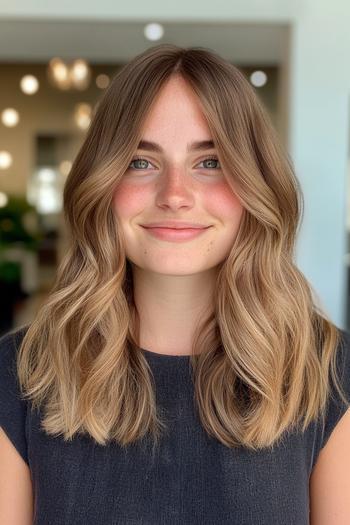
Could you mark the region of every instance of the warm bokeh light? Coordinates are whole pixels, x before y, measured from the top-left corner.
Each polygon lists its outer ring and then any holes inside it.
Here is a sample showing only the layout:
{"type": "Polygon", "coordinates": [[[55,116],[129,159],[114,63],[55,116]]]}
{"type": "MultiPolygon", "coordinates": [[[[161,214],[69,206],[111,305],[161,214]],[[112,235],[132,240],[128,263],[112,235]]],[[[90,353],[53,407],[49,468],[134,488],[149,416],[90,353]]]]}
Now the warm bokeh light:
{"type": "Polygon", "coordinates": [[[59,58],[55,58],[50,61],[50,65],[52,68],[55,77],[57,81],[61,82],[67,80],[69,75],[68,74],[68,68],[66,64],[60,59],[59,58]]]}
{"type": "Polygon", "coordinates": [[[54,57],[49,62],[47,70],[48,78],[51,84],[60,89],[65,90],[73,89],[83,90],[88,87],[91,79],[91,69],[87,61],[83,59],[76,59],[70,64],[68,64],[59,57],[54,57]]]}
{"type": "Polygon", "coordinates": [[[48,70],[48,76],[49,80],[54,86],[58,87],[63,90],[67,90],[70,89],[71,83],[70,75],[69,70],[66,64],[62,59],[58,57],[54,57],[49,61],[48,70]]]}
{"type": "Polygon", "coordinates": [[[31,75],[27,75],[23,76],[20,82],[20,87],[23,92],[28,95],[30,95],[34,94],[38,91],[39,87],[39,82],[37,78],[35,76],[31,75]]]}
{"type": "Polygon", "coordinates": [[[71,85],[75,88],[81,90],[86,89],[89,85],[91,77],[91,70],[86,60],[80,59],[76,59],[70,67],[69,72],[71,81],[71,85]]]}
{"type": "Polygon", "coordinates": [[[13,161],[12,155],[7,151],[0,151],[0,169],[6,169],[10,167],[12,165],[13,161]]]}
{"type": "Polygon", "coordinates": [[[3,124],[7,127],[13,127],[17,125],[19,121],[19,113],[13,108],[7,108],[2,111],[1,116],[1,120],[3,124]]]}
{"type": "Polygon", "coordinates": [[[86,103],[80,103],[75,106],[74,117],[75,122],[80,129],[85,130],[89,127],[91,121],[92,111],[91,105],[86,103]]]}
{"type": "Polygon", "coordinates": [[[6,194],[4,192],[0,192],[0,208],[4,207],[6,206],[8,202],[8,198],[6,194]]]}
{"type": "Polygon", "coordinates": [[[110,82],[110,79],[108,75],[104,74],[99,74],[96,78],[96,80],[95,81],[98,88],[103,89],[107,88],[110,82]]]}

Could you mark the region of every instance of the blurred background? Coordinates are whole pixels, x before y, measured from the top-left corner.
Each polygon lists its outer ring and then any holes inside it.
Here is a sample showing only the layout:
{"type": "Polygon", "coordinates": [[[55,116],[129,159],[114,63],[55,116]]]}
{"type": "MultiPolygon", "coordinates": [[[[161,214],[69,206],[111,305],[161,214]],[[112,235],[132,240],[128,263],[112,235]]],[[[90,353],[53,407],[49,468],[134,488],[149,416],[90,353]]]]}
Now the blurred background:
{"type": "Polygon", "coordinates": [[[31,321],[52,286],[56,270],[66,246],[65,226],[62,214],[62,191],[73,160],[83,140],[98,101],[112,78],[124,64],[148,47],[164,42],[186,46],[200,46],[212,49],[240,68],[264,103],[281,138],[292,158],[305,197],[305,211],[296,249],[296,262],[311,284],[316,300],[332,320],[342,328],[350,328],[349,281],[348,277],[350,216],[349,165],[349,142],[350,40],[348,27],[350,4],[344,0],[321,1],[248,0],[231,3],[219,1],[206,5],[198,1],[187,2],[179,0],[174,4],[154,1],[143,4],[134,1],[122,6],[105,0],[89,5],[80,1],[52,5],[18,0],[12,5],[0,1],[0,334],[31,321]]]}

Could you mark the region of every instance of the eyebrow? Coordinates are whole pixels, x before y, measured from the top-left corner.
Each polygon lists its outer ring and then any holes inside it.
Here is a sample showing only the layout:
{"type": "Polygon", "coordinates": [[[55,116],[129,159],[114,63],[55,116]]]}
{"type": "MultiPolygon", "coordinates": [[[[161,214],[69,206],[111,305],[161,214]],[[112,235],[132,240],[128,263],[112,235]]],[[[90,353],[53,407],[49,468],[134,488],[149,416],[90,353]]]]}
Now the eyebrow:
{"type": "MultiPolygon", "coordinates": [[[[209,149],[215,149],[215,143],[211,140],[205,140],[201,141],[196,141],[191,143],[187,145],[187,151],[205,151],[209,149]]],[[[138,149],[155,152],[162,153],[163,151],[162,147],[158,144],[150,141],[140,140],[137,150],[138,149]]]]}

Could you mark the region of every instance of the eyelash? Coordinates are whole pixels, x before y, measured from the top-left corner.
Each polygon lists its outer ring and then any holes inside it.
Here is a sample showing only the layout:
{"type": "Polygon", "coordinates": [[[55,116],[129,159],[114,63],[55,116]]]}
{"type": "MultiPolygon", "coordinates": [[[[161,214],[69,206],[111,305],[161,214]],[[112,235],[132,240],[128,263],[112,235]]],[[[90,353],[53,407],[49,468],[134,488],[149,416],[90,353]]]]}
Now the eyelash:
{"type": "MultiPolygon", "coordinates": [[[[148,168],[135,169],[137,168],[130,168],[130,165],[134,162],[139,160],[143,160],[149,163],[151,162],[142,157],[136,157],[134,158],[133,158],[130,164],[128,169],[130,169],[136,171],[143,171],[148,168]]],[[[199,162],[201,163],[204,162],[208,160],[215,160],[219,162],[219,160],[217,156],[209,156],[199,162]]],[[[222,168],[206,168],[204,169],[213,170],[219,170],[222,168]]]]}

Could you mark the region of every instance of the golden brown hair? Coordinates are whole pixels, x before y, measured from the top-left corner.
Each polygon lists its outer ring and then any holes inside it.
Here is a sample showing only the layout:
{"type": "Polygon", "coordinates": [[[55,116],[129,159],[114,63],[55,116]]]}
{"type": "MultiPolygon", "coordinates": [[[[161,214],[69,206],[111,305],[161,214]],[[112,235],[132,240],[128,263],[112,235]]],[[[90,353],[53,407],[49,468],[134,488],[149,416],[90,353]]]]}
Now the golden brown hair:
{"type": "Polygon", "coordinates": [[[47,433],[70,439],[77,433],[87,433],[101,445],[113,440],[124,446],[150,433],[156,443],[166,425],[157,410],[153,379],[149,365],[139,346],[139,316],[133,300],[133,286],[130,262],[126,259],[122,235],[111,204],[114,191],[128,167],[140,141],[141,128],[153,101],[170,75],[182,75],[196,94],[209,126],[225,176],[245,209],[230,253],[218,271],[214,311],[198,325],[190,359],[196,401],[201,421],[207,432],[229,447],[243,445],[252,449],[273,445],[284,431],[301,421],[303,430],[320,414],[324,415],[326,400],[330,389],[329,370],[342,397],[335,371],[335,360],[340,332],[315,303],[310,285],[294,263],[294,247],[303,204],[302,193],[289,158],[281,145],[267,114],[251,86],[239,69],[210,50],[165,44],[151,47],[124,66],[116,75],[98,105],[85,139],[75,159],[64,189],[64,211],[69,237],[69,249],[59,266],[53,288],[28,329],[19,350],[17,369],[21,387],[34,406],[46,405],[42,425],[47,433]]]}

